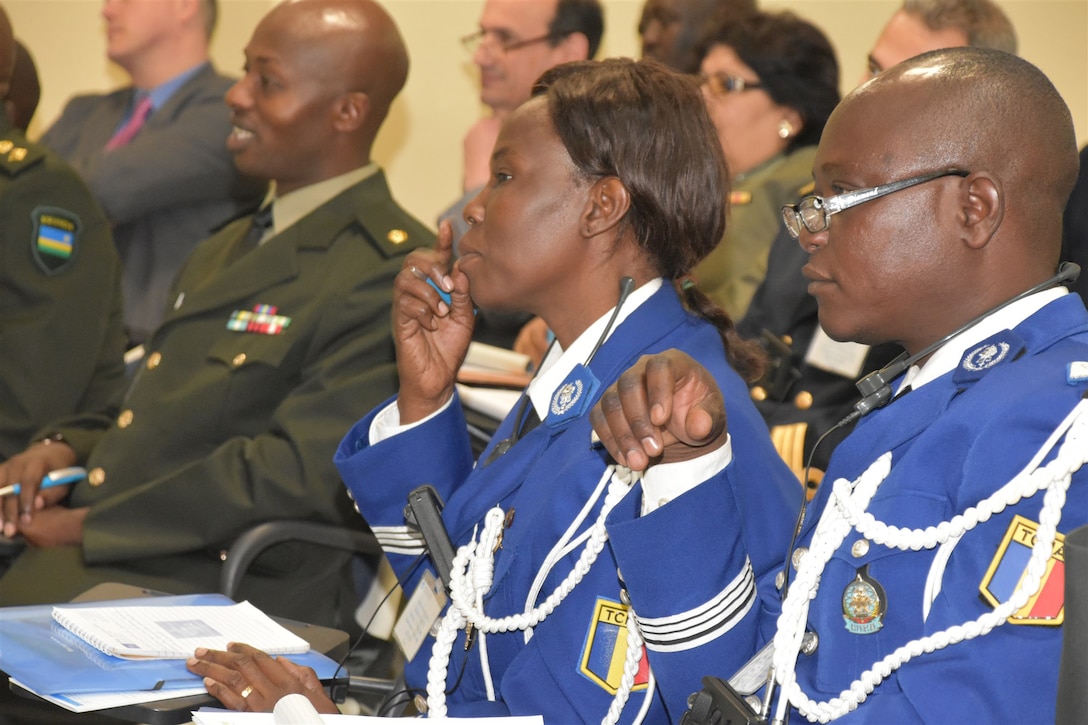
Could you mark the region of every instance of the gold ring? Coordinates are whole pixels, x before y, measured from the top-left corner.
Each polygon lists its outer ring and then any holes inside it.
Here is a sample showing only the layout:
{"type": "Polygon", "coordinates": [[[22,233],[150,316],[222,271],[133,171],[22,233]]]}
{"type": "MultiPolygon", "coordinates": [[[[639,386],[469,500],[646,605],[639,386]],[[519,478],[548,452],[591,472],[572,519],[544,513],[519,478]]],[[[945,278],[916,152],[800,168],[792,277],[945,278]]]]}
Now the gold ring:
{"type": "Polygon", "coordinates": [[[248,698],[252,693],[254,688],[250,684],[240,692],[240,696],[244,699],[248,698]]]}

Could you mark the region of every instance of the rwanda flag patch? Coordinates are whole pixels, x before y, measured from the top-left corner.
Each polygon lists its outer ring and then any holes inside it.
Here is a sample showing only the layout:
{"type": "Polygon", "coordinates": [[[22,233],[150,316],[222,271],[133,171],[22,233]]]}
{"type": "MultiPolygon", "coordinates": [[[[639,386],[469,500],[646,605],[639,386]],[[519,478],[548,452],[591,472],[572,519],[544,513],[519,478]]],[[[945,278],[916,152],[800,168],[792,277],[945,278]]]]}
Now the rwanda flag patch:
{"type": "Polygon", "coordinates": [[[62,271],[73,261],[78,250],[78,242],[80,227],[79,217],[71,212],[53,207],[37,207],[31,213],[33,225],[31,248],[36,263],[47,274],[56,274],[62,271]]]}
{"type": "MultiPolygon", "coordinates": [[[[580,673],[607,691],[610,695],[615,695],[621,683],[627,651],[627,625],[628,608],[619,602],[598,597],[582,651],[580,673]]],[[[648,686],[649,664],[644,647],[632,691],[644,690],[648,686]]]]}
{"type": "MultiPolygon", "coordinates": [[[[1013,519],[980,586],[980,591],[984,599],[994,606],[1006,601],[1010,598],[1026,573],[1026,569],[1036,538],[1039,524],[1017,514],[1013,519]]],[[[1010,624],[1062,625],[1064,618],[1064,535],[1057,533],[1052,545],[1052,551],[1038,589],[1023,607],[1007,619],[1010,624]]]]}

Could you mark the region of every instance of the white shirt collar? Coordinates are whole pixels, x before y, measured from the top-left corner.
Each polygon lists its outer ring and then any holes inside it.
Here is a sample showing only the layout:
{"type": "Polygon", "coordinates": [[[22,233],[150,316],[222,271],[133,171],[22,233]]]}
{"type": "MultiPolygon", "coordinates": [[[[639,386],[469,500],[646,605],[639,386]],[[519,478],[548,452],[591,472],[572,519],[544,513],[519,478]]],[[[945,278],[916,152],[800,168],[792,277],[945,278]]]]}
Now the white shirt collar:
{"type": "Polygon", "coordinates": [[[922,367],[917,369],[917,374],[910,375],[914,368],[904,377],[903,385],[909,384],[915,389],[957,368],[967,350],[973,345],[1005,329],[1011,330],[1051,302],[1067,294],[1067,288],[1059,287],[1041,291],[1016,302],[988,316],[960,334],[938,349],[922,367]]]}
{"type": "MultiPolygon", "coordinates": [[[[586,329],[565,352],[556,342],[550,349],[534,379],[530,382],[527,391],[534,408],[541,420],[545,419],[554,392],[578,364],[584,364],[604,330],[615,308],[612,308],[586,329]]],[[[657,278],[643,285],[632,292],[620,309],[615,323],[609,333],[609,338],[628,316],[649,299],[663,284],[663,278],[657,278]]]]}

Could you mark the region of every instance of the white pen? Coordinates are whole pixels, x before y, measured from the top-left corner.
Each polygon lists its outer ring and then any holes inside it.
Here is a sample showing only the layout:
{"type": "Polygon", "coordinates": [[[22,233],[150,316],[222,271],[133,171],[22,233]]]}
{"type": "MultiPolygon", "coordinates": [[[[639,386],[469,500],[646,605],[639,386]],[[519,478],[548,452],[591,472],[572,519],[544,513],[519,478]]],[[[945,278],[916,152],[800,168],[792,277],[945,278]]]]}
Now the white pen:
{"type": "MultiPolygon", "coordinates": [[[[40,485],[40,489],[73,483],[86,478],[86,470],[82,467],[68,467],[55,470],[47,474],[42,480],[40,485]]],[[[15,495],[19,494],[20,490],[20,483],[15,483],[10,485],[0,488],[0,496],[15,495]]]]}

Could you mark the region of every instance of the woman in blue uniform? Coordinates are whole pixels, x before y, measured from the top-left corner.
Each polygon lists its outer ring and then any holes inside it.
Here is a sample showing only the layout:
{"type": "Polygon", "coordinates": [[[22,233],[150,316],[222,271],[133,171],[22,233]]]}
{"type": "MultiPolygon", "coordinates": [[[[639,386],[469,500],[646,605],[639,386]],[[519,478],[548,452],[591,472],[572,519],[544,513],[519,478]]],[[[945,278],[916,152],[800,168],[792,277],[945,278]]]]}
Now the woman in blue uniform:
{"type": "MultiPolygon", "coordinates": [[[[735,336],[728,318],[680,280],[721,239],[729,181],[720,148],[695,83],[653,62],[614,60],[565,65],[544,74],[532,98],[505,122],[492,156],[490,182],[465,211],[469,226],[453,266],[449,230],[443,230],[435,249],[410,255],[395,284],[394,319],[400,387],[398,397],[359,422],[340,445],[335,462],[408,593],[432,590],[432,563],[404,513],[408,492],[428,482],[445,503],[441,517],[457,552],[449,578],[451,603],[405,669],[407,684],[426,693],[431,715],[543,714],[546,722],[677,722],[706,668],[730,673],[756,650],[760,600],[753,582],[780,562],[801,490],[772,448],[766,428],[749,400],[743,375],[755,374],[759,359],[735,336]],[[675,347],[715,372],[728,414],[727,428],[699,429],[698,414],[662,414],[651,458],[625,461],[641,471],[618,466],[592,438],[590,410],[605,388],[646,355],[675,347]],[[475,465],[454,380],[471,338],[474,306],[534,313],[546,321],[557,339],[525,394],[475,465]]],[[[268,679],[255,672],[232,683],[249,687],[247,707],[274,705],[268,679]]],[[[230,706],[240,702],[233,692],[212,692],[230,706]]]]}

